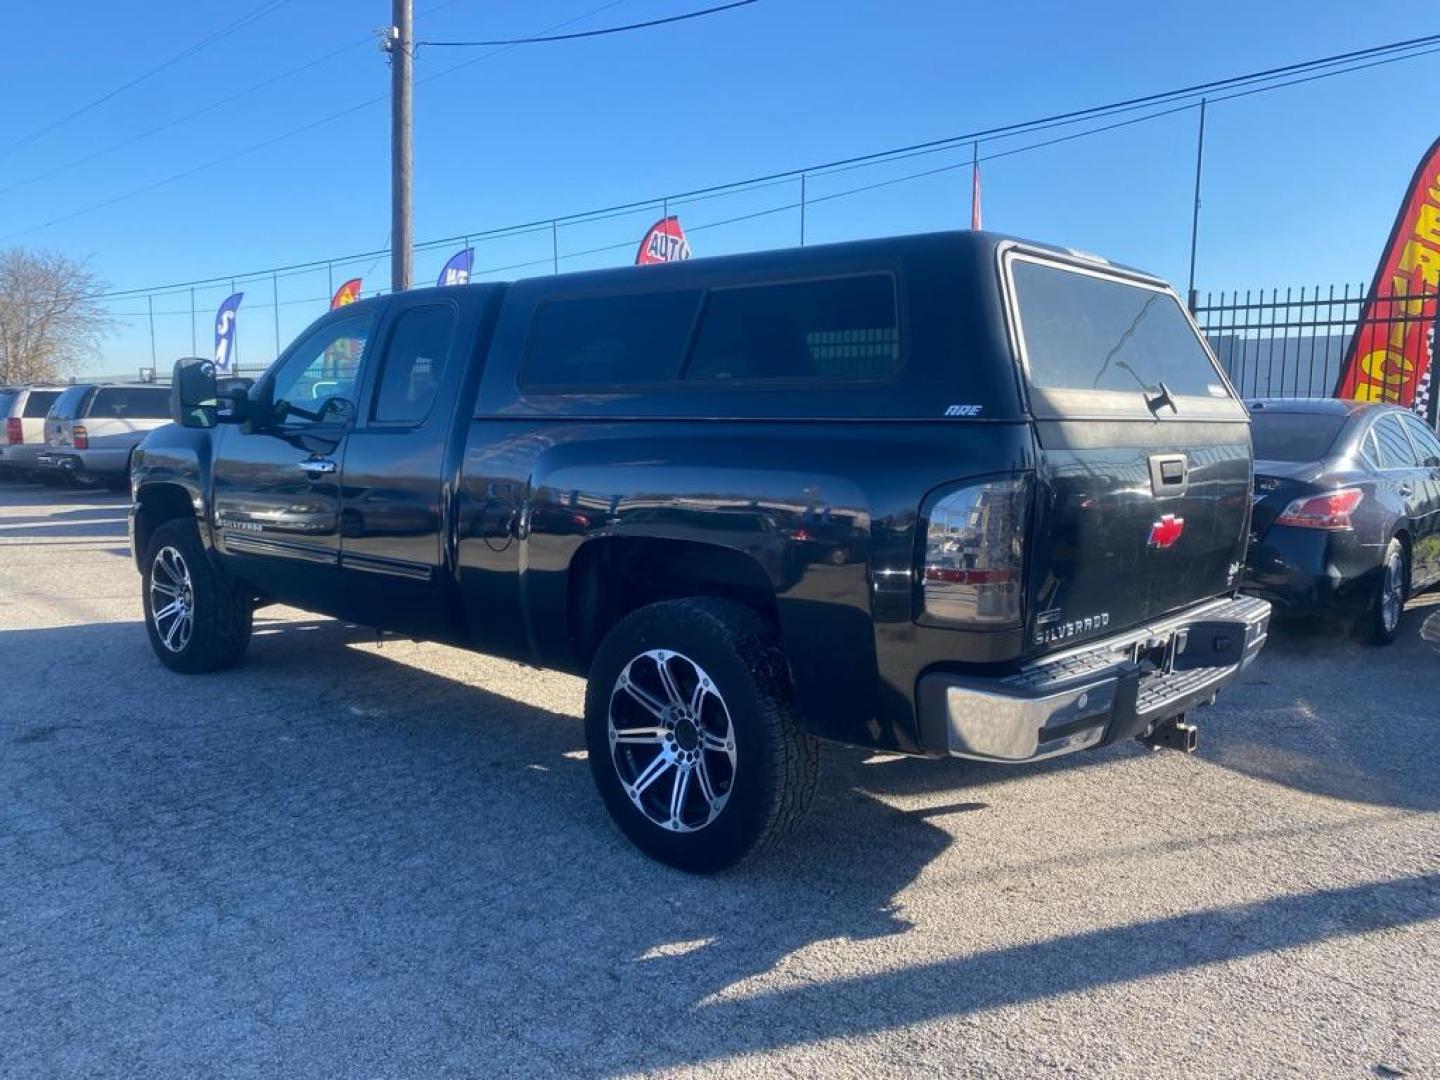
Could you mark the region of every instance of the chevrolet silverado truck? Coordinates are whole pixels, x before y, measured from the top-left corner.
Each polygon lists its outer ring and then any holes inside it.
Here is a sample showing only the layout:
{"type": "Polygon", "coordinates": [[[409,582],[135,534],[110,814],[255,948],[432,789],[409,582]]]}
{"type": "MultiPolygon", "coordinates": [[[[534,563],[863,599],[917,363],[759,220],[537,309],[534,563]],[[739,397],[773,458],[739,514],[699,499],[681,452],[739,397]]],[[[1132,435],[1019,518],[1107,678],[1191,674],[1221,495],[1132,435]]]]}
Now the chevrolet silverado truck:
{"type": "Polygon", "coordinates": [[[1254,659],[1266,639],[1270,605],[1237,592],[1249,529],[1252,465],[1248,415],[1174,291],[1154,277],[1076,252],[976,232],[930,234],[487,284],[413,290],[358,302],[322,316],[248,389],[217,390],[213,365],[193,358],[176,364],[169,425],[151,434],[134,457],[131,532],[149,637],[159,661],[178,672],[214,672],[243,658],[255,608],[274,602],[587,677],[584,729],[594,781],[617,826],[648,855],[690,871],[717,871],[793,826],[817,786],[817,739],[882,751],[1017,764],[1139,738],[1155,746],[1194,747],[1187,711],[1208,703],[1254,659]]]}

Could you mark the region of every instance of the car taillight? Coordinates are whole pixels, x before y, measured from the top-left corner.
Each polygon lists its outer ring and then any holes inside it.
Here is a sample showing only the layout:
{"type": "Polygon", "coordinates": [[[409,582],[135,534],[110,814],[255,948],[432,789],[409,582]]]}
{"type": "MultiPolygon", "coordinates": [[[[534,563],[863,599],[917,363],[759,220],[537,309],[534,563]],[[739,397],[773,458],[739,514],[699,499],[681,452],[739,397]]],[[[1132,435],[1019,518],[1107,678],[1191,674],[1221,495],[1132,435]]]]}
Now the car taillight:
{"type": "Polygon", "coordinates": [[[1356,488],[1347,488],[1321,495],[1296,498],[1274,520],[1275,525],[1332,530],[1348,530],[1352,528],[1351,514],[1363,499],[1363,491],[1356,488]]]}
{"type": "Polygon", "coordinates": [[[1023,588],[1023,554],[1031,497],[1031,476],[1025,475],[989,481],[948,492],[928,508],[921,580],[923,611],[929,616],[951,622],[985,625],[1011,625],[1020,623],[1023,588]]]}
{"type": "Polygon", "coordinates": [[[72,431],[72,442],[73,448],[82,450],[88,448],[88,433],[85,427],[79,424],[74,424],[72,431]]]}
{"type": "Polygon", "coordinates": [[[21,419],[17,417],[9,417],[6,423],[6,438],[8,444],[19,444],[23,442],[23,429],[21,419]]]}

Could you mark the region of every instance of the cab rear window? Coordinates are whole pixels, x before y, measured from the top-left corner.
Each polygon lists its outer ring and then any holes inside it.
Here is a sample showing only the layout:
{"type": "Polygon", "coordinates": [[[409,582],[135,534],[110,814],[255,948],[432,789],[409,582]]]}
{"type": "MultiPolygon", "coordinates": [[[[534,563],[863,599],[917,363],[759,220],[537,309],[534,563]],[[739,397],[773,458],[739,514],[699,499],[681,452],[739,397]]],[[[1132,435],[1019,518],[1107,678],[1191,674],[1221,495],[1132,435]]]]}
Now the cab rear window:
{"type": "Polygon", "coordinates": [[[1031,385],[1039,389],[1159,393],[1162,382],[1171,395],[1230,399],[1230,393],[1174,296],[1167,292],[1028,259],[1014,259],[1012,266],[1015,295],[1031,385]]]}

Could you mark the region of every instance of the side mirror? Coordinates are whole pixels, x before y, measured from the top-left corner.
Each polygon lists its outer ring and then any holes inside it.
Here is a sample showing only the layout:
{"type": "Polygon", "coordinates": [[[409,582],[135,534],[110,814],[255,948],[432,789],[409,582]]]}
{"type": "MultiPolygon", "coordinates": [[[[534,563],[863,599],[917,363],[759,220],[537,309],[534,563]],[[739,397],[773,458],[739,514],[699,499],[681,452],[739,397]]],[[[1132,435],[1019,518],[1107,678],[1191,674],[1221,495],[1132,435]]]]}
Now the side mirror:
{"type": "Polygon", "coordinates": [[[243,395],[248,395],[248,391],[252,388],[255,382],[253,378],[241,376],[230,376],[217,379],[217,390],[219,397],[224,398],[228,395],[233,397],[238,390],[243,395]]]}
{"type": "Polygon", "coordinates": [[[169,407],[171,419],[179,426],[192,428],[212,428],[218,423],[219,403],[214,362],[198,356],[178,359],[173,369],[169,407]]]}
{"type": "Polygon", "coordinates": [[[256,380],[246,377],[231,376],[218,379],[216,394],[220,404],[218,419],[219,423],[244,423],[251,418],[250,392],[256,380]]]}

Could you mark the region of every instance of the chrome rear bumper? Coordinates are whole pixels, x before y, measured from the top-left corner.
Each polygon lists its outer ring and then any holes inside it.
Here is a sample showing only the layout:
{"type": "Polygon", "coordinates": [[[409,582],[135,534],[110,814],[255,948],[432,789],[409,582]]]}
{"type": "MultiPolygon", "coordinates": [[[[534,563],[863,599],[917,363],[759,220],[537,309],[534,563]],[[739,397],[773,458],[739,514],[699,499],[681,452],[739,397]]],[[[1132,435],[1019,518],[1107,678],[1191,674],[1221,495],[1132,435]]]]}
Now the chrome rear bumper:
{"type": "Polygon", "coordinates": [[[1209,700],[1255,659],[1266,640],[1271,609],[1269,602],[1249,596],[1220,599],[1109,638],[1039,660],[1012,675],[996,679],[980,679],[937,671],[920,678],[917,695],[921,729],[928,745],[960,757],[997,762],[1023,762],[1043,759],[1145,734],[1159,724],[1209,700]]]}

